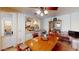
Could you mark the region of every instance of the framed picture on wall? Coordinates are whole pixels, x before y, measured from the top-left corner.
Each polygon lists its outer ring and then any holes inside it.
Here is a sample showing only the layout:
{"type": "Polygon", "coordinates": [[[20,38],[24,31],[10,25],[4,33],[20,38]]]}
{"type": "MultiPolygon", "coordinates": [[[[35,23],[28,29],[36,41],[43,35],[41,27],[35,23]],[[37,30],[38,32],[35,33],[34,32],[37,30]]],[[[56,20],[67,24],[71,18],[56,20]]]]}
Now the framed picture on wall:
{"type": "Polygon", "coordinates": [[[13,34],[12,27],[12,22],[10,21],[6,21],[8,20],[4,21],[4,35],[12,35],[13,34]]]}
{"type": "Polygon", "coordinates": [[[25,21],[25,31],[34,31],[39,29],[39,21],[35,18],[31,17],[27,17],[25,21]]]}

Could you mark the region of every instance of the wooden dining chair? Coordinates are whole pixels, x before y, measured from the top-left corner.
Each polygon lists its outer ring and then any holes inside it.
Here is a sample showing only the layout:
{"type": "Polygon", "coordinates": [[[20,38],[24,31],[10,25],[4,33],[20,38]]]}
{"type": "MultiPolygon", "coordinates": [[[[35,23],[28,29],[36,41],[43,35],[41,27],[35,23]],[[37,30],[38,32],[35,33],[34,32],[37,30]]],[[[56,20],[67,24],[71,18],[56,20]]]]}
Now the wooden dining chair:
{"type": "Polygon", "coordinates": [[[22,44],[19,44],[16,46],[18,52],[19,51],[33,51],[28,47],[27,47],[22,44]]]}

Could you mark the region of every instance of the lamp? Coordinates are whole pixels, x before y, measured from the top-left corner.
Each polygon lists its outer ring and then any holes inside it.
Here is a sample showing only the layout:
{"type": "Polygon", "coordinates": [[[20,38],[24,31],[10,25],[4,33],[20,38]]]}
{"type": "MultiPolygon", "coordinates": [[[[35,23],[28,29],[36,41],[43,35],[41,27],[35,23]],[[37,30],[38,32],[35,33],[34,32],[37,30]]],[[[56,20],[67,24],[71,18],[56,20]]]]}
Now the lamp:
{"type": "Polygon", "coordinates": [[[43,16],[49,13],[48,12],[46,9],[46,7],[39,7],[41,8],[37,10],[36,13],[37,14],[41,16],[43,16]]]}

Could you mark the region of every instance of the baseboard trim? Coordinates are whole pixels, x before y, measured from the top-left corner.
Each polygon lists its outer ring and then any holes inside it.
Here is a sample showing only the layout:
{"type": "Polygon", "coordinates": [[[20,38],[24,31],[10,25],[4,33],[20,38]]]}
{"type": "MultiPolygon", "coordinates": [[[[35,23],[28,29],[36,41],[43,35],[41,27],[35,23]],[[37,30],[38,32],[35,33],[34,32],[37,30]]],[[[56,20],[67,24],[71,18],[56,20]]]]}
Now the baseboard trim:
{"type": "Polygon", "coordinates": [[[11,48],[15,47],[13,46],[3,49],[1,49],[1,51],[5,51],[10,48],[11,48]]]}

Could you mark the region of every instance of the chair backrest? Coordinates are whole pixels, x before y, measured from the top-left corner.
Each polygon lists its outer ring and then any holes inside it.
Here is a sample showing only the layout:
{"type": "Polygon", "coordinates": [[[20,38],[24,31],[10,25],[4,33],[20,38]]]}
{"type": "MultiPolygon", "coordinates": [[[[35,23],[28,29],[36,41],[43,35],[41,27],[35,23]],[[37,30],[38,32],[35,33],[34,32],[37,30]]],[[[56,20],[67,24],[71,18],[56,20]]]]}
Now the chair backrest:
{"type": "Polygon", "coordinates": [[[38,37],[38,33],[33,33],[32,36],[33,34],[33,38],[38,37]]]}
{"type": "Polygon", "coordinates": [[[17,48],[17,51],[33,51],[28,47],[24,47],[24,45],[22,44],[18,44],[16,48],[17,48]]]}

